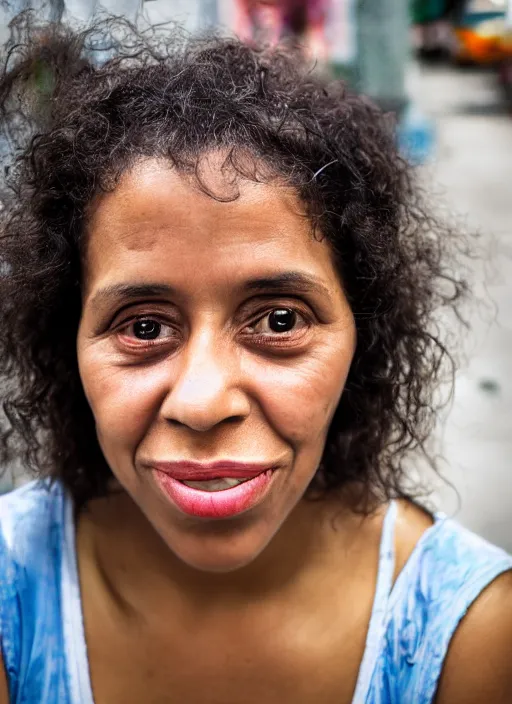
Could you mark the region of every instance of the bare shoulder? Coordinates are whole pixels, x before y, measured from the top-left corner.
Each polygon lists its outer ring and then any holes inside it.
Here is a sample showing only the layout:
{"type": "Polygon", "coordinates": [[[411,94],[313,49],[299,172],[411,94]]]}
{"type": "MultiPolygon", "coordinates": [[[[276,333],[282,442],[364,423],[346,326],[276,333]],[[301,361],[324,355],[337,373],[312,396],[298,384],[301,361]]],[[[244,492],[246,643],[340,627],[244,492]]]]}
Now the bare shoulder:
{"type": "Polygon", "coordinates": [[[1,654],[0,655],[0,704],[9,704],[8,688],[7,683],[7,679],[3,662],[1,654]]]}
{"type": "Polygon", "coordinates": [[[410,501],[400,499],[397,503],[397,514],[395,528],[395,579],[402,570],[423,534],[433,525],[434,521],[432,517],[427,511],[410,501]]]}
{"type": "MultiPolygon", "coordinates": [[[[512,704],[512,670],[510,663],[512,648],[512,569],[495,578],[480,594],[471,605],[455,631],[450,643],[439,682],[435,704],[453,704],[458,701],[467,704],[512,704]]],[[[412,502],[402,500],[397,502],[398,507],[395,536],[396,560],[395,578],[401,572],[422,536],[433,524],[433,516],[412,502]]]]}
{"type": "Polygon", "coordinates": [[[512,648],[512,570],[496,578],[480,595],[471,606],[453,636],[444,665],[435,700],[436,704],[452,704],[457,701],[466,704],[483,704],[489,702],[496,704],[510,704],[512,700],[512,670],[510,663],[512,648]]]}

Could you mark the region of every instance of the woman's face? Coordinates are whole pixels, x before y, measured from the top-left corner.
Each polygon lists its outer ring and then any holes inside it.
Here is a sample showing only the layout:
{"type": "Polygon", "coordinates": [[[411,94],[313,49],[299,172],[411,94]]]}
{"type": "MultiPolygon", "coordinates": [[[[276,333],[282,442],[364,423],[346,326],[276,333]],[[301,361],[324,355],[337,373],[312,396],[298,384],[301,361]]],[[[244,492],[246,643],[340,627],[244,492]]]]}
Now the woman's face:
{"type": "Polygon", "coordinates": [[[201,192],[193,179],[183,176],[161,161],[146,160],[124,175],[114,191],[100,196],[91,212],[84,272],[83,309],[77,344],[81,378],[96,424],[100,446],[115,476],[168,546],[183,562],[202,570],[227,571],[244,566],[258,556],[300,502],[321,460],[328,428],[342,392],[355,348],[355,323],[336,272],[328,243],[316,241],[296,195],[282,186],[234,179],[222,175],[213,155],[202,167],[209,186],[224,196],[236,187],[240,197],[223,203],[201,192]]]}

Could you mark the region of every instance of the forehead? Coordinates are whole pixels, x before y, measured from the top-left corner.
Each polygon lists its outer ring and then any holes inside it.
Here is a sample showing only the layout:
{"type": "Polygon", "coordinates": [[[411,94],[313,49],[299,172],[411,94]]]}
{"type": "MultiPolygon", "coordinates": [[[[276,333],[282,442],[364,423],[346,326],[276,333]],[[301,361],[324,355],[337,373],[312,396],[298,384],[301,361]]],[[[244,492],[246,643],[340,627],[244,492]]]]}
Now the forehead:
{"type": "Polygon", "coordinates": [[[295,192],[277,182],[259,183],[235,176],[233,172],[222,172],[217,160],[213,158],[204,166],[201,177],[209,192],[202,190],[196,178],[179,173],[166,162],[151,159],[141,163],[123,175],[114,191],[102,195],[94,204],[90,214],[85,262],[85,287],[90,290],[98,285],[136,277],[140,280],[170,277],[179,285],[193,282],[235,279],[252,272],[269,273],[283,269],[305,269],[316,275],[336,276],[329,245],[313,237],[311,224],[295,192]]]}

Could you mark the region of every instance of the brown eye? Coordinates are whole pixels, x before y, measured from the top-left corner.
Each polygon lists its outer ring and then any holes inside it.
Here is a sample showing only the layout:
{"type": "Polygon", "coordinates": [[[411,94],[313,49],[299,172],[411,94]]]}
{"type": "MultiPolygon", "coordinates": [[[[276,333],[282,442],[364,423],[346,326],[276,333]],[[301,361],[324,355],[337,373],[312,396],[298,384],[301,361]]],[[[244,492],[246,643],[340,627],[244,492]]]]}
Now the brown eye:
{"type": "Polygon", "coordinates": [[[134,336],[138,339],[143,340],[154,340],[158,338],[162,329],[162,325],[157,321],[149,319],[142,319],[133,323],[132,327],[134,336]]]}
{"type": "Polygon", "coordinates": [[[268,326],[272,331],[277,333],[288,332],[294,328],[297,320],[297,315],[295,311],[287,308],[277,309],[271,312],[268,317],[268,326]]]}
{"type": "Polygon", "coordinates": [[[302,313],[292,308],[284,307],[282,308],[275,308],[269,311],[251,326],[253,333],[269,340],[273,338],[277,340],[283,338],[283,340],[299,334],[309,327],[307,317],[302,313]]]}
{"type": "Polygon", "coordinates": [[[169,345],[179,342],[179,335],[174,327],[153,317],[145,317],[141,316],[122,325],[116,330],[116,340],[124,351],[147,353],[151,349],[169,349],[169,345]]]}

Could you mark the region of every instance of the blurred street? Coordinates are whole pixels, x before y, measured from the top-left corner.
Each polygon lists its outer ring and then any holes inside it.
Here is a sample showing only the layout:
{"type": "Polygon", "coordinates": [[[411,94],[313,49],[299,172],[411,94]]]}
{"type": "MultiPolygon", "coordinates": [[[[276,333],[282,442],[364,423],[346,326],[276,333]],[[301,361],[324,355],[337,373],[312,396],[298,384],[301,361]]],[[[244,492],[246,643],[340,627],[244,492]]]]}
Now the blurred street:
{"type": "Polygon", "coordinates": [[[444,475],[455,484],[460,500],[450,487],[441,487],[439,493],[442,508],[478,533],[511,551],[512,537],[510,508],[512,493],[512,245],[512,116],[503,101],[496,74],[483,69],[414,66],[410,76],[410,91],[427,115],[434,119],[437,136],[435,157],[427,172],[429,179],[434,179],[434,189],[443,195],[448,206],[464,218],[468,226],[479,231],[486,256],[474,264],[477,284],[475,291],[486,302],[472,313],[467,363],[458,375],[454,404],[447,423],[441,430],[444,436],[444,475]]]}

